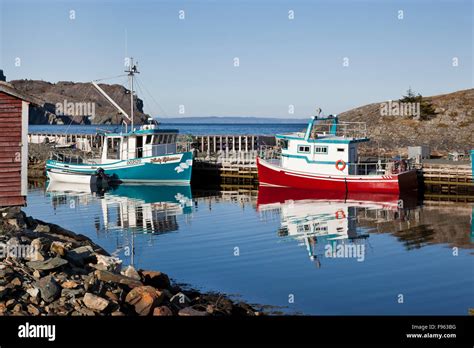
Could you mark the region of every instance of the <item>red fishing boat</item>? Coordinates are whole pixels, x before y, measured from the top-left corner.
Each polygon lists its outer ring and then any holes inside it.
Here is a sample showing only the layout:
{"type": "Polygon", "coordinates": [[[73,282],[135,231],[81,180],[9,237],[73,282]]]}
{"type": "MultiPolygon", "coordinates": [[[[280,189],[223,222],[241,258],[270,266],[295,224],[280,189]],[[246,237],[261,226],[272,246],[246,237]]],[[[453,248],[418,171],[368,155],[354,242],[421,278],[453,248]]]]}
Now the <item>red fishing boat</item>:
{"type": "Polygon", "coordinates": [[[281,153],[277,158],[268,159],[259,156],[257,160],[259,183],[261,185],[298,188],[302,189],[353,192],[397,193],[412,191],[417,189],[417,177],[416,170],[412,169],[407,161],[390,159],[386,160],[378,159],[374,162],[361,162],[358,155],[358,145],[368,141],[365,123],[357,122],[338,122],[337,116],[331,116],[320,118],[315,116],[310,121],[305,132],[276,135],[281,153]]]}

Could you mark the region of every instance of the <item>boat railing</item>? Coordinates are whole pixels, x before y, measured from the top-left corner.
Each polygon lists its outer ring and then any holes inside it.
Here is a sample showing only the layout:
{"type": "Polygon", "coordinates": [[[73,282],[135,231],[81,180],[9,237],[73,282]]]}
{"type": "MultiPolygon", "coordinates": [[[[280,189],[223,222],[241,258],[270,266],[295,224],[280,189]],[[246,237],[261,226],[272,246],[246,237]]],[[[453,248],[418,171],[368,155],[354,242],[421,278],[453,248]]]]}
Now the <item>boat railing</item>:
{"type": "Polygon", "coordinates": [[[365,122],[340,122],[336,125],[334,134],[334,124],[314,124],[312,132],[312,138],[316,138],[320,136],[332,135],[345,137],[348,138],[367,138],[367,126],[365,122]]]}
{"type": "Polygon", "coordinates": [[[279,160],[281,157],[281,148],[282,147],[278,146],[261,145],[259,148],[258,154],[259,158],[266,160],[279,160]]]}
{"type": "Polygon", "coordinates": [[[186,152],[191,150],[191,143],[187,142],[176,142],[178,143],[155,144],[155,145],[139,147],[135,149],[135,158],[145,157],[150,156],[156,156],[173,154],[178,153],[186,152]]]}
{"type": "Polygon", "coordinates": [[[48,159],[71,164],[95,163],[100,156],[100,149],[92,149],[92,151],[84,151],[74,148],[57,148],[53,150],[49,150],[48,159]]]}
{"type": "Polygon", "coordinates": [[[398,174],[410,170],[415,169],[415,165],[412,161],[404,160],[383,159],[376,162],[366,162],[352,163],[348,164],[349,175],[383,175],[398,174]]]}
{"type": "Polygon", "coordinates": [[[50,152],[49,159],[51,160],[72,164],[80,164],[84,162],[84,157],[78,154],[61,153],[55,152],[50,152]]]}

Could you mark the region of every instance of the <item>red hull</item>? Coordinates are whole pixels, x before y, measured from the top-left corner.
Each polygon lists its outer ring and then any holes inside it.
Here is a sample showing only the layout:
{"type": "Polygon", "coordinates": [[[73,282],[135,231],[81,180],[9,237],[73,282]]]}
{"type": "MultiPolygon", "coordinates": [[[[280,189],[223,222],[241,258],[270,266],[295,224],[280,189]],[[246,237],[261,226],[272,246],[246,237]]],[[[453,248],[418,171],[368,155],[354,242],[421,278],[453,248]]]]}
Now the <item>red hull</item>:
{"type": "Polygon", "coordinates": [[[261,159],[257,158],[258,175],[260,185],[267,185],[285,187],[290,187],[302,189],[331,191],[346,192],[365,192],[395,194],[416,190],[417,188],[417,180],[416,171],[410,171],[399,174],[376,176],[372,175],[362,176],[351,175],[345,176],[333,176],[313,174],[303,172],[291,171],[271,164],[261,159]]]}

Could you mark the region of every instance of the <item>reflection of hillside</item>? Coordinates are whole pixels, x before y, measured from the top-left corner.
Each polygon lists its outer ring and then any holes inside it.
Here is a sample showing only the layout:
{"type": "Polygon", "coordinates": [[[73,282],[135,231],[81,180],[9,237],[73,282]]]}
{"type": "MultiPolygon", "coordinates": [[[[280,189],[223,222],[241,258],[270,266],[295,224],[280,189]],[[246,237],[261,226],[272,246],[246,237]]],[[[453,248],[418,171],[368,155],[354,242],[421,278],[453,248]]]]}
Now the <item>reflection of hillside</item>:
{"type": "Polygon", "coordinates": [[[366,228],[372,233],[391,233],[409,249],[418,248],[430,244],[445,244],[462,248],[474,248],[469,231],[471,224],[472,207],[465,204],[433,204],[429,202],[425,202],[425,206],[405,211],[369,211],[359,210],[357,216],[357,222],[359,226],[366,228]]]}
{"type": "Polygon", "coordinates": [[[430,226],[424,225],[419,225],[408,229],[399,231],[392,233],[405,247],[408,250],[414,249],[418,249],[432,242],[433,241],[434,231],[430,226]]]}

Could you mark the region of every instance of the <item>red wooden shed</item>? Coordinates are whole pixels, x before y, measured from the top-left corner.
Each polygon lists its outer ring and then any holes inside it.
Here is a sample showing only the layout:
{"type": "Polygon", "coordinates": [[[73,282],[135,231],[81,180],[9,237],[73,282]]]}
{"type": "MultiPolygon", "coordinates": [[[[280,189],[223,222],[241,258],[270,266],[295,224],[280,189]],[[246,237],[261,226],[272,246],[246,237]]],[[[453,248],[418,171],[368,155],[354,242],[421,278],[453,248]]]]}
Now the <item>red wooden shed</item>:
{"type": "Polygon", "coordinates": [[[0,81],[0,207],[9,206],[21,206],[26,205],[27,185],[28,147],[27,137],[28,131],[28,114],[30,98],[24,95],[6,82],[0,81]]]}

